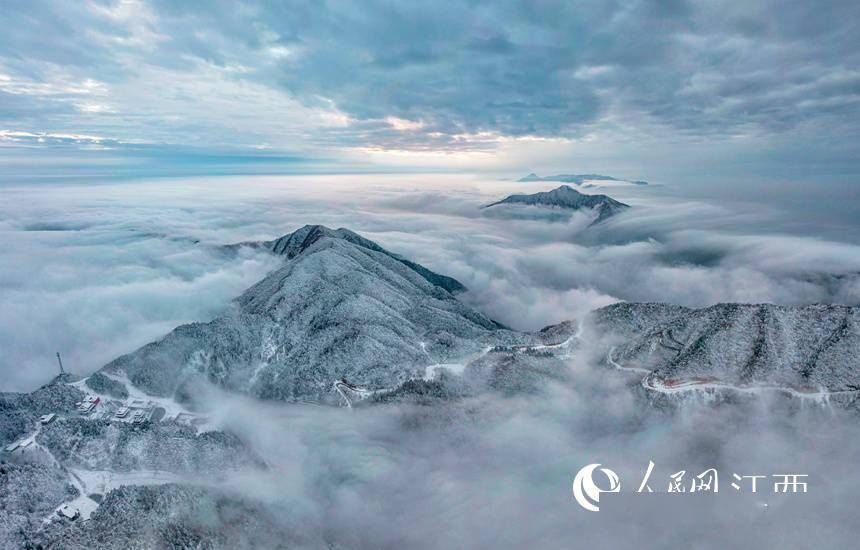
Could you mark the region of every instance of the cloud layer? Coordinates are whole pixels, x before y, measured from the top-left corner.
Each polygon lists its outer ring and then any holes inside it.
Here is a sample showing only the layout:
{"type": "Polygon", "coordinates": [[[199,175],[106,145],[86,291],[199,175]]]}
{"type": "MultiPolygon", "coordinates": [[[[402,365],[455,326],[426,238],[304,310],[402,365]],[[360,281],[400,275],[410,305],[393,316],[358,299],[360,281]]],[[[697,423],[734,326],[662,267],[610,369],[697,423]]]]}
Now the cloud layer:
{"type": "Polygon", "coordinates": [[[723,407],[709,406],[706,399],[686,401],[674,412],[653,407],[634,380],[591,364],[584,348],[569,363],[571,381],[535,396],[507,398],[494,396],[429,406],[386,405],[343,409],[266,404],[218,394],[216,423],[239,434],[263,457],[270,469],[227,476],[221,486],[269,505],[285,530],[308,546],[451,548],[456,546],[512,548],[602,547],[682,548],[694,541],[697,548],[757,548],[782,540],[797,547],[850,545],[858,530],[844,504],[860,484],[851,459],[859,451],[855,418],[820,406],[790,407],[764,398],[723,407]],[[582,511],[571,496],[571,482],[578,468],[596,462],[620,474],[622,493],[601,495],[599,513],[582,511]],[[670,475],[685,469],[685,481],[710,468],[719,469],[719,494],[667,494],[670,475]],[[774,494],[772,474],[803,474],[809,490],[804,494],[774,494]],[[762,475],[755,495],[749,492],[749,480],[742,481],[743,492],[732,489],[733,475],[762,475]],[[650,460],[656,464],[647,484],[655,493],[635,494],[650,460]]]}
{"type": "Polygon", "coordinates": [[[733,205],[676,196],[657,186],[612,188],[612,194],[633,208],[589,229],[587,219],[576,215],[551,221],[541,218],[500,218],[478,208],[513,191],[550,189],[551,183],[525,184],[451,175],[348,175],[336,176],[251,177],[171,179],[119,183],[6,186],[0,213],[0,234],[5,245],[0,253],[0,367],[7,390],[31,389],[55,373],[54,351],[63,352],[68,368],[83,375],[186,322],[211,318],[275,265],[271,257],[249,253],[234,259],[220,255],[216,245],[277,237],[308,223],[349,228],[438,272],[456,277],[470,289],[462,298],[496,320],[523,331],[585,315],[589,310],[617,301],[662,301],[696,307],[727,301],[802,304],[821,302],[860,304],[860,248],[843,226],[816,230],[815,222],[792,226],[799,214],[772,204],[767,210],[755,204],[733,205]]]}
{"type": "Polygon", "coordinates": [[[28,143],[23,134],[81,136],[119,143],[168,143],[206,147],[266,147],[308,154],[353,154],[379,150],[491,152],[496,166],[508,163],[512,152],[530,162],[541,156],[530,149],[534,140],[548,140],[555,164],[572,159],[593,166],[608,154],[612,163],[657,161],[653,171],[662,177],[693,153],[709,155],[709,171],[773,169],[780,160],[798,163],[806,173],[856,174],[860,88],[857,3],[843,0],[786,3],[762,0],[738,6],[730,2],[489,2],[304,2],[215,2],[207,7],[168,0],[128,1],[64,5],[48,2],[17,3],[6,10],[0,41],[0,125],[7,143],[28,143]]]}

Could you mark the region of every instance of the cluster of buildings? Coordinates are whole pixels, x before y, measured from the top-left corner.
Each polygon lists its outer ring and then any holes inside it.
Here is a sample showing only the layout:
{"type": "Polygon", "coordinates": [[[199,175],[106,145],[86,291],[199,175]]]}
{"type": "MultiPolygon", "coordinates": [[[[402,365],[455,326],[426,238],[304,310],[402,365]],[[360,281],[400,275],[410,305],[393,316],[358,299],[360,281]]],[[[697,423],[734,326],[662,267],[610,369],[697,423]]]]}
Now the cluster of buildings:
{"type": "Polygon", "coordinates": [[[133,408],[129,406],[123,405],[113,414],[115,418],[122,421],[128,421],[134,423],[140,423],[149,418],[151,413],[151,407],[145,408],[133,408]]]}
{"type": "MultiPolygon", "coordinates": [[[[137,423],[150,419],[153,411],[153,404],[140,400],[135,400],[129,403],[124,403],[117,409],[111,413],[112,407],[108,407],[108,411],[105,414],[110,416],[113,420],[126,422],[137,423]]],[[[102,402],[101,397],[94,395],[87,395],[83,400],[75,404],[78,413],[85,416],[93,413],[102,402]]]]}
{"type": "Polygon", "coordinates": [[[97,406],[101,401],[100,397],[92,395],[87,395],[82,401],[75,403],[78,412],[83,415],[87,415],[91,413],[97,406]]]}

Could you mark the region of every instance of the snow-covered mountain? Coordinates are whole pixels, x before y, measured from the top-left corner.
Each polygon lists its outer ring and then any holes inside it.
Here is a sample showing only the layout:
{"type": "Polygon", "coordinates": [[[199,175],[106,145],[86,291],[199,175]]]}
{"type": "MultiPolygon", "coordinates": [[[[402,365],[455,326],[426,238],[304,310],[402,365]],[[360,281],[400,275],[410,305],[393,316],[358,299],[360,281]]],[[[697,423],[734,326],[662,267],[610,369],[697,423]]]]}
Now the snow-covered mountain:
{"type": "Polygon", "coordinates": [[[270,467],[237,430],[210,422],[205,411],[193,410],[198,380],[205,379],[225,389],[265,398],[372,407],[391,402],[417,403],[443,417],[461,401],[470,407],[488,396],[539,394],[551,384],[577,384],[569,358],[596,359],[608,378],[622,371],[624,383],[637,390],[642,408],[704,394],[713,404],[727,402],[714,397],[741,394],[755,398],[770,390],[793,401],[837,404],[857,411],[860,392],[860,308],[829,305],[786,307],[772,305],[722,304],[698,310],[660,303],[619,303],[593,311],[580,323],[566,321],[529,334],[510,330],[463,304],[450,291],[463,285],[391,253],[349,230],[306,226],[276,240],[242,245],[264,248],[283,257],[283,265],[237,298],[231,311],[212,322],[183,325],[161,339],[110,363],[101,371],[81,380],[66,374],[30,394],[0,394],[0,511],[0,547],[47,547],[80,548],[277,546],[296,533],[262,502],[230,490],[231,484],[218,482],[267,471],[270,467]]]}
{"type": "MultiPolygon", "coordinates": [[[[283,265],[237,298],[231,312],[211,322],[182,325],[162,339],[114,361],[84,380],[65,374],[30,394],[0,394],[0,443],[3,449],[0,470],[0,546],[89,547],[122,548],[137,544],[174,547],[206,546],[235,547],[252,541],[266,547],[284,539],[266,507],[221,490],[214,481],[241,471],[243,475],[268,468],[240,435],[209,423],[206,414],[193,409],[199,395],[195,381],[205,379],[226,389],[265,398],[347,404],[416,400],[437,403],[485,390],[515,391],[521,386],[503,383],[506,368],[494,359],[519,346],[539,345],[570,330],[567,326],[545,334],[518,333],[505,328],[460,302],[448,289],[463,289],[461,284],[393,254],[350,231],[309,225],[279,239],[258,244],[283,257],[283,265]],[[466,366],[483,357],[480,380],[466,382],[466,366]],[[222,518],[200,526],[199,515],[212,508],[227,514],[222,518]]],[[[560,369],[564,364],[546,357],[544,362],[560,369]]]]}
{"type": "MultiPolygon", "coordinates": [[[[457,407],[495,396],[541,395],[551,385],[580,383],[568,359],[576,357],[602,368],[597,375],[617,376],[640,397],[644,413],[704,396],[707,403],[734,405],[742,395],[755,400],[768,391],[784,397],[790,405],[810,403],[856,411],[860,405],[860,308],[830,305],[787,307],[764,304],[722,304],[698,310],[658,303],[619,303],[593,311],[580,323],[566,321],[530,334],[508,330],[461,302],[450,291],[464,288],[459,282],[415,264],[346,229],[306,226],[276,240],[238,245],[264,248],[284,258],[282,265],[236,299],[230,312],[210,322],[185,325],[81,380],[66,374],[30,394],[0,394],[0,511],[0,547],[124,548],[140,544],[157,547],[234,547],[248,544],[273,547],[293,532],[263,503],[229,489],[237,476],[254,475],[271,468],[240,432],[209,420],[207,412],[193,409],[203,379],[229,391],[270,399],[372,407],[392,402],[418,404],[443,416],[457,407]]],[[[569,199],[566,193],[549,196],[549,202],[569,199]]]]}
{"type": "Polygon", "coordinates": [[[608,364],[618,368],[650,373],[644,385],[650,390],[675,392],[703,387],[750,392],[763,389],[777,390],[803,397],[839,395],[855,401],[860,393],[860,308],[836,305],[817,305],[790,307],[767,304],[721,304],[697,310],[659,304],[618,304],[591,313],[590,324],[595,332],[613,344],[607,353],[608,364]]]}
{"type": "Polygon", "coordinates": [[[244,246],[267,249],[275,254],[285,256],[289,259],[300,253],[316,241],[324,237],[337,238],[386,255],[402,263],[423,277],[429,282],[455,294],[466,290],[465,286],[455,279],[432,271],[399,255],[389,252],[374,242],[344,228],[333,230],[321,225],[306,225],[294,232],[273,240],[256,242],[241,243],[228,246],[233,249],[244,246]]]}
{"type": "Polygon", "coordinates": [[[265,465],[237,434],[210,428],[204,431],[182,420],[193,416],[188,412],[166,414],[162,405],[171,405],[166,401],[150,400],[137,389],[111,378],[127,392],[134,392],[134,398],[112,400],[107,394],[93,393],[85,381],[64,375],[29,394],[0,393],[0,508],[0,548],[83,548],[188,547],[182,536],[168,529],[155,532],[150,527],[159,521],[176,524],[176,517],[194,503],[181,500],[181,494],[209,493],[195,488],[196,480],[212,480],[239,469],[243,471],[266,469],[265,465]],[[164,514],[155,504],[183,504],[164,514]],[[90,399],[97,400],[92,408],[83,413],[80,405],[90,399]],[[147,411],[140,419],[127,411],[147,411]],[[144,543],[151,534],[162,542],[144,543]]]}
{"type": "Polygon", "coordinates": [[[609,176],[597,174],[560,174],[541,177],[534,173],[531,173],[517,181],[522,182],[554,182],[571,183],[584,187],[617,184],[626,185],[630,184],[637,185],[647,185],[647,181],[637,180],[625,180],[609,176]]]}
{"type": "MultiPolygon", "coordinates": [[[[609,340],[607,363],[669,380],[717,381],[734,386],[766,384],[803,390],[852,391],[860,386],[860,370],[851,355],[860,349],[857,308],[827,305],[800,307],[765,305],[724,304],[700,310],[665,304],[620,303],[591,312],[583,327],[567,322],[530,334],[511,331],[465,305],[446,289],[464,288],[459,282],[409,261],[348,230],[308,225],[278,239],[246,245],[263,247],[284,258],[283,265],[238,297],[231,312],[210,322],[182,325],[160,340],[105,365],[104,372],[126,376],[131,383],[154,396],[185,395],[196,380],[205,380],[230,390],[268,399],[333,403],[360,400],[388,400],[409,394],[457,396],[502,387],[534,387],[542,379],[564,379],[563,359],[580,345],[609,340]],[[448,371],[467,375],[454,381],[436,375],[448,371]],[[527,375],[529,382],[509,382],[527,375]]],[[[563,190],[523,197],[532,203],[597,204],[569,188],[563,190]]]]}
{"type": "Polygon", "coordinates": [[[604,194],[593,195],[581,193],[566,184],[550,191],[527,194],[517,194],[511,195],[499,201],[484,206],[485,209],[509,206],[532,206],[556,208],[575,211],[584,210],[591,210],[595,216],[593,224],[598,223],[630,207],[604,194]]]}
{"type": "Polygon", "coordinates": [[[162,339],[107,364],[105,371],[125,373],[134,384],[156,395],[171,395],[183,385],[202,377],[227,389],[269,399],[332,402],[341,399],[333,385],[344,378],[350,384],[375,390],[391,388],[422,374],[428,365],[459,361],[490,346],[513,341],[524,341],[524,336],[508,330],[458,300],[449,291],[465,288],[458,282],[388,252],[375,243],[345,229],[332,230],[322,226],[306,226],[290,234],[261,245],[284,257],[284,264],[237,298],[232,312],[207,323],[182,325],[162,339]]]}

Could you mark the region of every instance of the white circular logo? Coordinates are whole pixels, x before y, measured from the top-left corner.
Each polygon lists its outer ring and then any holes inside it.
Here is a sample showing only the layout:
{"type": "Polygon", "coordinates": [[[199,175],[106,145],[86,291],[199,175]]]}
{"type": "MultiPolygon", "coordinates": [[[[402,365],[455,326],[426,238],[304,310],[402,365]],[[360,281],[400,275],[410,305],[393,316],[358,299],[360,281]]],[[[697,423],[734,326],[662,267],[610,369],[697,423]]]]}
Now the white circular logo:
{"type": "Polygon", "coordinates": [[[601,466],[600,464],[590,464],[580,469],[575,477],[572,485],[573,495],[577,502],[586,510],[596,512],[600,510],[598,506],[600,493],[607,492],[619,492],[621,488],[621,483],[617,474],[613,471],[607,468],[599,468],[608,479],[609,485],[609,489],[602,489],[596,485],[593,478],[595,470],[601,466]]]}

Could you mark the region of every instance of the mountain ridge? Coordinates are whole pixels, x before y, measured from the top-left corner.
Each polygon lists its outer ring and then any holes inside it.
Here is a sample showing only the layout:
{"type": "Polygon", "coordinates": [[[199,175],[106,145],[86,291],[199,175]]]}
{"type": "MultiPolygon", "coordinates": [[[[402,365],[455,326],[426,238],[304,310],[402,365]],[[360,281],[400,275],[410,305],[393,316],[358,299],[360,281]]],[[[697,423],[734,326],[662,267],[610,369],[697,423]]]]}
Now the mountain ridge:
{"type": "Polygon", "coordinates": [[[580,185],[587,181],[603,181],[622,182],[637,185],[648,185],[648,182],[640,180],[627,180],[605,175],[595,174],[560,174],[542,177],[533,172],[517,180],[519,182],[554,182],[573,183],[580,185]]]}
{"type": "Polygon", "coordinates": [[[360,246],[385,254],[397,260],[418,273],[428,281],[452,293],[459,293],[468,290],[465,286],[455,278],[437,273],[398,254],[390,252],[374,242],[346,228],[331,229],[323,225],[313,224],[308,224],[293,232],[268,241],[253,241],[227,245],[227,249],[235,249],[241,247],[248,247],[268,250],[274,254],[285,256],[290,259],[323,237],[339,238],[360,246]]]}
{"type": "Polygon", "coordinates": [[[586,209],[596,211],[597,217],[590,225],[596,224],[631,207],[604,194],[584,194],[567,185],[563,185],[552,190],[528,194],[513,194],[501,200],[485,205],[482,209],[487,209],[504,205],[519,205],[553,207],[575,211],[586,209]]]}
{"type": "Polygon", "coordinates": [[[284,256],[284,263],[234,300],[232,311],[209,322],[182,325],[161,339],[113,361],[104,367],[108,371],[124,371],[134,384],[158,395],[169,395],[199,377],[228,389],[269,399],[336,402],[338,397],[333,388],[334,381],[346,378],[353,384],[380,389],[393,387],[421,375],[428,364],[443,363],[479,352],[482,348],[504,341],[524,341],[534,337],[515,333],[460,302],[436,279],[444,277],[389,252],[348,229],[332,230],[323,226],[304,226],[291,234],[258,244],[284,256]]]}
{"type": "Polygon", "coordinates": [[[768,385],[804,393],[860,391],[860,371],[856,358],[860,345],[860,307],[844,305],[820,304],[801,306],[785,306],[765,304],[722,303],[699,309],[642,304],[607,306],[591,313],[592,322],[605,334],[617,334],[616,344],[610,352],[608,361],[619,367],[652,373],[652,380],[677,382],[686,381],[690,387],[709,384],[735,388],[751,388],[768,385]]]}

